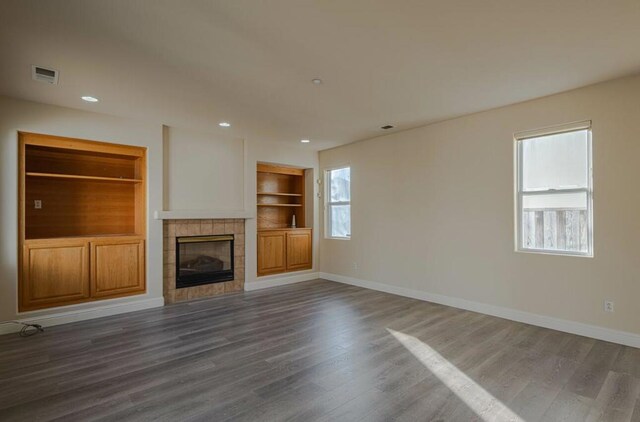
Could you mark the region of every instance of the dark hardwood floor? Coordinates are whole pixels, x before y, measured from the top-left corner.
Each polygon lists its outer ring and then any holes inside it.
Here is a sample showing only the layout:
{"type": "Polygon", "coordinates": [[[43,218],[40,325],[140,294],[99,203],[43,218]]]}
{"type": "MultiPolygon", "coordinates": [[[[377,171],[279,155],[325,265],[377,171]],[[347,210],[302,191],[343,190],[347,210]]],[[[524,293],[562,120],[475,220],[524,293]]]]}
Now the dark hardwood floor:
{"type": "Polygon", "coordinates": [[[28,339],[12,335],[0,336],[0,421],[135,421],[139,420],[184,421],[353,421],[401,420],[406,421],[538,420],[557,421],[640,421],[640,350],[470,312],[322,280],[174,305],[161,308],[50,328],[28,339]]]}

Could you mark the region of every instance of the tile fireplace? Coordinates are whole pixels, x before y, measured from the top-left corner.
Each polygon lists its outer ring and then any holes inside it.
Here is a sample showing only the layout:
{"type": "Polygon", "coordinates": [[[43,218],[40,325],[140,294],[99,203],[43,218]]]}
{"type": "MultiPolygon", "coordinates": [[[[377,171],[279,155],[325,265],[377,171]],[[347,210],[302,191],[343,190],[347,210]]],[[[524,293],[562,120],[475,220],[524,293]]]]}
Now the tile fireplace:
{"type": "Polygon", "coordinates": [[[245,219],[177,219],[175,220],[164,220],[164,295],[166,303],[170,303],[212,296],[244,290],[245,219]]]}

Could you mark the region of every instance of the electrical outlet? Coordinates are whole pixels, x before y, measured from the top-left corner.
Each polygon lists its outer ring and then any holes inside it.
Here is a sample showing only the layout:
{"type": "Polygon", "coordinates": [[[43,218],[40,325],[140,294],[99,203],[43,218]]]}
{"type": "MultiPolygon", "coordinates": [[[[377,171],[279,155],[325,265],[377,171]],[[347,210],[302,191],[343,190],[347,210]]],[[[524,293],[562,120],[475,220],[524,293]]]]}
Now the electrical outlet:
{"type": "Polygon", "coordinates": [[[613,313],[614,311],[614,302],[605,300],[604,303],[604,311],[607,312],[613,313]]]}
{"type": "Polygon", "coordinates": [[[34,200],[34,208],[37,209],[42,209],[42,201],[40,200],[34,200]]]}
{"type": "Polygon", "coordinates": [[[353,270],[357,271],[359,268],[358,264],[357,262],[353,262],[353,270]]]}

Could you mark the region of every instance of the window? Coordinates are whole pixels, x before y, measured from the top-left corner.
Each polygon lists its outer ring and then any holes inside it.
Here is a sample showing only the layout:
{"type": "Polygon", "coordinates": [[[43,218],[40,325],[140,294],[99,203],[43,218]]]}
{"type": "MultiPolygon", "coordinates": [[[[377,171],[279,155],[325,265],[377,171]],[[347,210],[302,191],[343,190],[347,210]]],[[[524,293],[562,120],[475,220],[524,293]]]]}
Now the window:
{"type": "Polygon", "coordinates": [[[350,191],[350,167],[345,167],[325,170],[326,202],[325,214],[326,232],[326,236],[332,238],[343,238],[348,239],[351,235],[350,191]]]}
{"type": "Polygon", "coordinates": [[[517,161],[517,242],[518,250],[524,251],[570,255],[593,256],[592,174],[591,153],[591,138],[590,121],[580,124],[557,128],[553,131],[516,135],[517,161]]]}

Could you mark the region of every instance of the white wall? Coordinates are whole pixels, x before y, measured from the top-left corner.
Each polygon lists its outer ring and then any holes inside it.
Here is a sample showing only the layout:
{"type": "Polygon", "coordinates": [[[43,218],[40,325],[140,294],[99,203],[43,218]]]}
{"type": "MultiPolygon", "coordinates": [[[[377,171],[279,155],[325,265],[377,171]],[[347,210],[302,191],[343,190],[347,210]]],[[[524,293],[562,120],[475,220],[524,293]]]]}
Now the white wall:
{"type": "Polygon", "coordinates": [[[151,218],[153,211],[162,208],[162,125],[137,122],[131,120],[65,108],[0,97],[0,315],[0,321],[29,318],[38,318],[56,313],[74,311],[83,312],[98,306],[115,308],[119,305],[131,304],[140,302],[162,304],[162,223],[151,218]],[[17,308],[18,222],[18,167],[18,131],[22,131],[147,147],[148,212],[147,237],[147,293],[143,295],[18,314],[17,308]]]}
{"type": "Polygon", "coordinates": [[[640,333],[640,213],[640,190],[635,186],[640,179],[640,77],[631,77],[373,139],[321,152],[320,169],[350,163],[352,186],[352,240],[321,240],[321,271],[399,288],[456,298],[633,333],[640,333]],[[587,258],[518,253],[514,251],[514,133],[559,124],[589,119],[593,121],[595,258],[587,258]],[[605,313],[602,306],[605,299],[615,300],[615,313],[605,313]]]}
{"type": "Polygon", "coordinates": [[[171,127],[165,127],[164,136],[164,177],[165,181],[164,192],[164,211],[187,210],[191,211],[200,210],[242,210],[244,206],[244,142],[240,139],[235,139],[219,134],[209,134],[171,127]]]}

